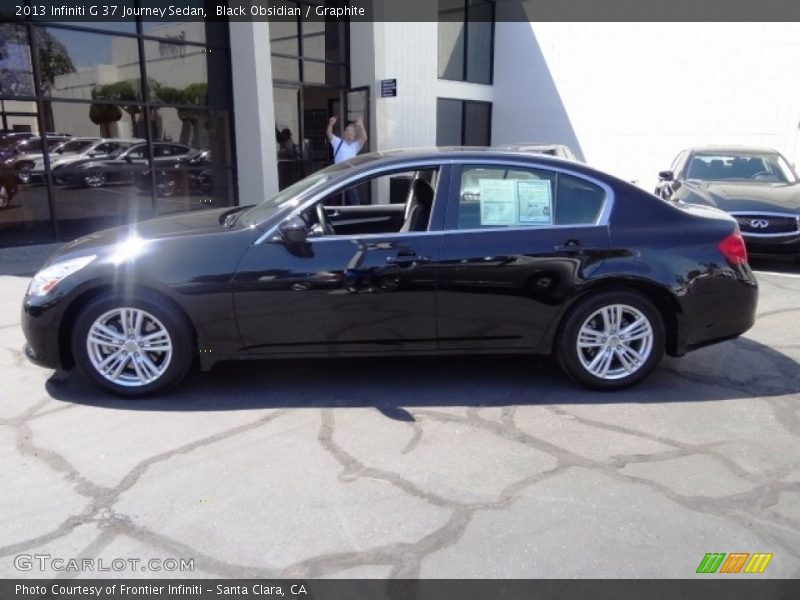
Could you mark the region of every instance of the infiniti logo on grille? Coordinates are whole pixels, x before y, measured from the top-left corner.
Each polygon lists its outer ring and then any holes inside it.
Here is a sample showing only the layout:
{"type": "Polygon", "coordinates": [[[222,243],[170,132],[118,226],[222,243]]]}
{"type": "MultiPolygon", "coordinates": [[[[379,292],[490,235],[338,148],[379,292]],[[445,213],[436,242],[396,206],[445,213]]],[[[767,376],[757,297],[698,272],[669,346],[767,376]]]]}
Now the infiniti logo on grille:
{"type": "Polygon", "coordinates": [[[769,221],[765,219],[751,219],[750,222],[751,227],[759,229],[765,229],[769,227],[769,221]]]}

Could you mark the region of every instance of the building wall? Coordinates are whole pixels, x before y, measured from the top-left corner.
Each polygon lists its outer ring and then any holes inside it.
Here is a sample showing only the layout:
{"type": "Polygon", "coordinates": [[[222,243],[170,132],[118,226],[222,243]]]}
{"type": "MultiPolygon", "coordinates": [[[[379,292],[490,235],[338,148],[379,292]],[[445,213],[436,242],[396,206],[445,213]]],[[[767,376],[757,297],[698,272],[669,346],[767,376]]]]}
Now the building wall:
{"type": "Polygon", "coordinates": [[[438,24],[432,20],[436,18],[435,4],[431,4],[431,22],[394,22],[354,23],[351,27],[351,82],[354,87],[369,85],[372,100],[371,137],[373,150],[409,147],[436,146],[436,98],[452,98],[489,101],[493,100],[492,86],[444,80],[438,79],[438,24]],[[380,81],[384,79],[397,79],[397,97],[380,98],[380,81]]]}
{"type": "Polygon", "coordinates": [[[684,147],[705,144],[749,144],[775,147],[793,161],[800,160],[798,139],[800,116],[800,23],[548,23],[498,22],[496,27],[493,143],[560,142],[572,145],[590,164],[651,189],[655,185],[658,171],[668,168],[675,155],[684,147]]]}

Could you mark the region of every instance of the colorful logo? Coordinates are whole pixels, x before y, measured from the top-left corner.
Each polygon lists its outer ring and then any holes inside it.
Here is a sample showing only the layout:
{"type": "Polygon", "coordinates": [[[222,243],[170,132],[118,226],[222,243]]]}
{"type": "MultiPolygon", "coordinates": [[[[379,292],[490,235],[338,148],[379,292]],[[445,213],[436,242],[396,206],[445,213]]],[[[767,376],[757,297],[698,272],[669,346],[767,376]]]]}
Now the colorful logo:
{"type": "Polygon", "coordinates": [[[737,574],[741,572],[752,574],[759,574],[764,572],[767,566],[773,557],[773,553],[731,553],[726,555],[726,553],[707,553],[698,566],[696,572],[704,574],[722,573],[727,574],[737,574]]]}

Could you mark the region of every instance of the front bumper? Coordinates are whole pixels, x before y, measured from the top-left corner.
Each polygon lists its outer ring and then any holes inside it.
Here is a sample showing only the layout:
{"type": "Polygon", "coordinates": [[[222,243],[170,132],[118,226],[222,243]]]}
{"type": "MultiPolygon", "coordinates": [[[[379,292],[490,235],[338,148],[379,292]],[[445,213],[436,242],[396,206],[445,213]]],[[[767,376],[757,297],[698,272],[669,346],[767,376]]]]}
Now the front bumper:
{"type": "Polygon", "coordinates": [[[766,254],[773,255],[777,254],[788,255],[796,255],[800,254],[800,233],[796,233],[783,236],[755,236],[744,234],[742,235],[749,253],[754,254],[766,254]]]}
{"type": "Polygon", "coordinates": [[[43,367],[59,370],[69,369],[71,365],[65,364],[61,350],[60,327],[63,310],[61,303],[51,302],[40,304],[26,295],[23,302],[21,324],[26,343],[23,350],[26,357],[33,363],[43,367]]]}

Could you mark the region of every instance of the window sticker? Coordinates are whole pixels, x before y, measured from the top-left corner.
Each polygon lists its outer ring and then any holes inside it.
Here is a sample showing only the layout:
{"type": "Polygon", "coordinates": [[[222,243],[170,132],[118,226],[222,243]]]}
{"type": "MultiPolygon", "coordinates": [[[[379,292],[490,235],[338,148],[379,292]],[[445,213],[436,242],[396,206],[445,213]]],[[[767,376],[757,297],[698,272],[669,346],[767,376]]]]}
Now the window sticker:
{"type": "Polygon", "coordinates": [[[516,180],[479,179],[480,199],[480,224],[493,226],[512,225],[517,225],[517,195],[516,180]]]}
{"type": "Polygon", "coordinates": [[[525,181],[517,181],[519,224],[552,224],[552,197],[550,181],[546,180],[527,180],[525,181]]]}
{"type": "Polygon", "coordinates": [[[485,226],[551,225],[553,221],[553,196],[550,180],[522,179],[479,179],[480,225],[485,226]]]}

